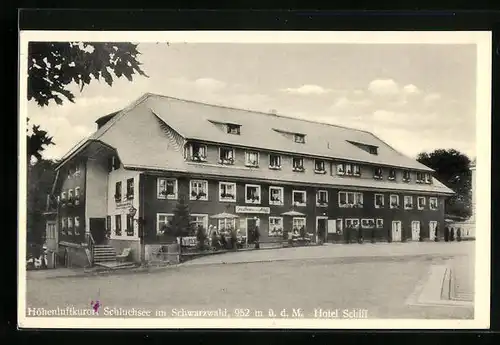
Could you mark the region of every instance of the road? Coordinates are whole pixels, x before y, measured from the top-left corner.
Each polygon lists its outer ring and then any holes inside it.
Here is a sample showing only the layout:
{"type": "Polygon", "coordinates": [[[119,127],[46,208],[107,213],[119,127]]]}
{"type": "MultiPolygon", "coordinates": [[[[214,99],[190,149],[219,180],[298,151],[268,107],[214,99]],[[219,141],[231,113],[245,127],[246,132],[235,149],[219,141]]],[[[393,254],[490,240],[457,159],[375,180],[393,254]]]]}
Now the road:
{"type": "MultiPolygon", "coordinates": [[[[430,255],[388,256],[356,258],[348,257],[342,260],[334,257],[320,257],[315,254],[308,258],[315,250],[324,251],[326,247],[316,248],[312,247],[301,251],[306,257],[300,259],[281,261],[225,264],[186,265],[154,273],[143,273],[94,277],[27,280],[27,307],[57,308],[70,305],[79,308],[88,308],[90,301],[99,299],[103,306],[127,308],[135,307],[170,311],[175,308],[196,309],[207,309],[226,308],[233,313],[236,309],[265,310],[280,310],[284,308],[300,308],[305,311],[305,316],[311,316],[315,308],[332,309],[366,310],[368,318],[453,318],[462,319],[474,317],[471,310],[448,308],[408,306],[405,302],[416,286],[425,280],[430,264],[442,262],[449,257],[450,252],[440,258],[434,252],[430,255]]],[[[466,257],[472,244],[452,244],[460,247],[460,258],[466,257]]],[[[366,250],[365,245],[359,245],[357,251],[366,250]]],[[[435,244],[443,247],[448,244],[435,244]]]]}

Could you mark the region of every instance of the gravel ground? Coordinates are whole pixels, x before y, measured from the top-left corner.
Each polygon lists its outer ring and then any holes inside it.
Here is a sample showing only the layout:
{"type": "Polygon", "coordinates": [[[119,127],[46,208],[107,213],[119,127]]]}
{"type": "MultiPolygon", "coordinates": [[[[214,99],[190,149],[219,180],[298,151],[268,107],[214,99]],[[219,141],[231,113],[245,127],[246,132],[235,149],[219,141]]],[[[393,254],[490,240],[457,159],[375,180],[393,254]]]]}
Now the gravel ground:
{"type": "Polygon", "coordinates": [[[229,315],[234,316],[241,309],[248,309],[251,314],[261,309],[266,314],[270,308],[277,312],[283,309],[302,308],[305,317],[312,316],[315,308],[330,309],[366,310],[367,318],[472,318],[471,312],[453,308],[408,307],[404,302],[426,275],[430,264],[440,260],[433,255],[428,257],[381,257],[377,259],[355,260],[347,258],[341,262],[336,258],[320,258],[273,262],[200,265],[178,267],[155,273],[143,273],[98,277],[27,280],[27,307],[62,308],[69,306],[80,308],[89,308],[91,300],[99,299],[103,307],[129,308],[134,307],[165,311],[170,318],[173,308],[196,309],[208,309],[227,308],[229,315]]]}

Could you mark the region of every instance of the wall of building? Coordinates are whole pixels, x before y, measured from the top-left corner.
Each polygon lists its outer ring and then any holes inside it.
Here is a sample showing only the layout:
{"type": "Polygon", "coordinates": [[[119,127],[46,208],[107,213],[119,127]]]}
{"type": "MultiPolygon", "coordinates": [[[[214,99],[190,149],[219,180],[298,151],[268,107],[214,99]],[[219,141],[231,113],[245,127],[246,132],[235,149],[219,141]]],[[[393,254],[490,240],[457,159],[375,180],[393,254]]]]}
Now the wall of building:
{"type": "Polygon", "coordinates": [[[131,206],[133,206],[136,210],[135,220],[140,216],[141,208],[139,201],[139,179],[141,172],[126,170],[121,165],[119,169],[111,171],[108,176],[107,187],[107,194],[108,194],[105,216],[111,216],[111,227],[110,238],[113,239],[125,241],[139,241],[138,225],[137,221],[134,221],[133,234],[127,235],[127,215],[131,206]],[[127,179],[134,179],[134,189],[133,198],[127,199],[127,179]],[[116,230],[116,223],[115,218],[118,214],[121,218],[122,224],[122,230],[121,235],[117,235],[116,230]],[[115,199],[115,194],[116,182],[121,182],[121,199],[117,202],[115,199]]]}
{"type": "Polygon", "coordinates": [[[88,159],[87,163],[86,184],[86,201],[85,206],[86,224],[85,231],[90,233],[89,222],[89,218],[105,218],[106,216],[108,191],[107,183],[108,177],[108,168],[105,160],[88,159]]]}
{"type": "MultiPolygon", "coordinates": [[[[261,184],[261,203],[256,205],[245,203],[245,183],[237,181],[236,202],[219,202],[219,181],[234,182],[230,179],[208,180],[208,200],[189,200],[189,178],[166,174],[162,177],[178,179],[178,197],[184,196],[188,202],[191,214],[205,214],[209,216],[219,213],[226,212],[234,214],[236,206],[261,206],[270,208],[270,214],[240,214],[240,219],[250,218],[257,216],[260,220],[261,241],[275,241],[283,239],[269,236],[269,216],[283,217],[284,229],[291,229],[293,216],[282,216],[282,213],[294,210],[305,214],[306,220],[306,231],[316,234],[316,217],[327,217],[331,219],[345,218],[368,219],[375,219],[380,218],[384,220],[383,229],[375,229],[376,237],[380,240],[388,240],[390,232],[392,220],[398,220],[402,222],[403,235],[407,238],[411,238],[411,221],[421,221],[420,227],[423,238],[429,238],[429,221],[438,221],[439,230],[443,228],[444,216],[444,201],[443,197],[438,197],[438,210],[429,210],[429,195],[426,195],[426,204],[423,210],[417,210],[417,195],[413,194],[413,210],[405,210],[403,206],[404,196],[409,194],[383,192],[385,201],[385,207],[381,209],[374,208],[374,194],[382,192],[368,191],[363,192],[364,208],[340,208],[338,201],[338,192],[350,190],[332,188],[328,189],[328,195],[329,203],[327,207],[316,207],[316,188],[310,187],[299,187],[287,185],[272,185],[284,188],[284,204],[281,206],[269,205],[269,184],[261,184]],[[306,190],[307,205],[303,207],[292,205],[292,190],[306,190]],[[401,207],[400,209],[389,209],[389,197],[390,193],[399,195],[401,207]]],[[[157,176],[143,174],[144,184],[144,205],[145,229],[147,242],[152,243],[159,240],[157,236],[157,213],[173,214],[177,200],[157,199],[157,176]]],[[[343,241],[343,236],[334,234],[328,234],[328,241],[343,241]]],[[[371,237],[371,229],[363,230],[366,238],[371,237]]],[[[217,226],[217,220],[209,218],[209,224],[217,226]]],[[[252,184],[252,180],[247,182],[252,184]]]]}
{"type": "Polygon", "coordinates": [[[68,162],[59,172],[59,179],[57,182],[57,191],[56,195],[60,197],[58,220],[59,236],[59,241],[74,243],[84,243],[86,222],[85,219],[85,210],[86,204],[85,200],[86,190],[86,161],[81,159],[68,162]],[[73,229],[62,229],[62,218],[72,218],[74,223],[75,217],[79,217],[80,223],[79,227],[73,227],[73,229]],[[69,190],[75,191],[76,188],[80,188],[80,197],[72,203],[68,202],[68,196],[69,190]],[[63,201],[61,197],[64,191],[66,195],[66,201],[63,201]],[[75,172],[77,167],[79,172],[75,172]]]}

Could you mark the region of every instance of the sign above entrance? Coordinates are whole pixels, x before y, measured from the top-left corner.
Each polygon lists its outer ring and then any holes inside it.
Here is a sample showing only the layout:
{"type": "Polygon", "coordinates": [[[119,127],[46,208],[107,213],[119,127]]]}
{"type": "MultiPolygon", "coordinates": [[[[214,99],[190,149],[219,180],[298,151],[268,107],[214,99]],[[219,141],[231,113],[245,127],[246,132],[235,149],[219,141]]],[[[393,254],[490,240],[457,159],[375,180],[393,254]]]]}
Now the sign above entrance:
{"type": "Polygon", "coordinates": [[[116,210],[125,209],[129,210],[132,206],[132,201],[130,200],[126,200],[128,201],[121,201],[116,203],[116,210]]]}
{"type": "Polygon", "coordinates": [[[264,207],[246,206],[236,206],[235,211],[237,213],[252,213],[265,214],[269,214],[270,212],[270,208],[268,207],[264,207]]]}

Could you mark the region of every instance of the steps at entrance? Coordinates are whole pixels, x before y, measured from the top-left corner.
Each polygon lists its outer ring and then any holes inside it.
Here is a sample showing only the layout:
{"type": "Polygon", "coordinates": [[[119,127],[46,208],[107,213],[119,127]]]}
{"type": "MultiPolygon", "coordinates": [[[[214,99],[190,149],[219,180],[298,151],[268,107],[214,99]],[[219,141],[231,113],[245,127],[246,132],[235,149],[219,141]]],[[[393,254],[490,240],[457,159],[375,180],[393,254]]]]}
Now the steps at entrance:
{"type": "Polygon", "coordinates": [[[96,264],[116,261],[116,254],[117,256],[115,249],[110,245],[95,245],[94,248],[94,263],[96,264]]]}

